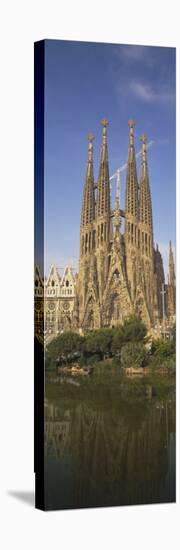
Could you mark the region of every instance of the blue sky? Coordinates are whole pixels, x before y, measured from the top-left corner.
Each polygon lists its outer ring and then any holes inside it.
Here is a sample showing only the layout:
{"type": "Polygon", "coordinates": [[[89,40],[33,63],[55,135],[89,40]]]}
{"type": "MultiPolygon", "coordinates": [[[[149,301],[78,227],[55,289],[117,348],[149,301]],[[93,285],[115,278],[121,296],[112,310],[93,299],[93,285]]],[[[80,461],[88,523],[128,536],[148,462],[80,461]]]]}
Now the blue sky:
{"type": "MultiPolygon", "coordinates": [[[[87,156],[87,136],[90,131],[94,134],[94,172],[97,179],[100,155],[101,137],[101,120],[104,116],[109,120],[108,133],[108,143],[110,176],[127,160],[128,150],[128,120],[133,117],[136,123],[135,130],[135,145],[137,153],[141,145],[140,140],[142,133],[146,133],[149,141],[154,141],[148,151],[149,172],[153,207],[154,241],[159,243],[167,272],[167,263],[168,243],[170,239],[175,247],[175,133],[175,48],[170,48],[89,43],[47,40],[45,48],[45,268],[46,274],[52,262],[58,267],[63,267],[68,264],[78,268],[80,215],[87,156]]],[[[121,179],[121,208],[124,208],[125,171],[121,179]]],[[[140,164],[139,158],[137,165],[139,174],[140,164]]],[[[113,197],[115,183],[112,192],[113,197]]]]}

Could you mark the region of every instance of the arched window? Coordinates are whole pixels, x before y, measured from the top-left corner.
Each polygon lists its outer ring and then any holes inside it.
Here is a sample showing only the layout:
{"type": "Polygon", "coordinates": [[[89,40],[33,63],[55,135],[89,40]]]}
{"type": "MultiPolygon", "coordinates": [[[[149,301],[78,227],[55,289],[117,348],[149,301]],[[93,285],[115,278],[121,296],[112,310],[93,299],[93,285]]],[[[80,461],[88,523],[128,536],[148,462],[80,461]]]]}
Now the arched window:
{"type": "Polygon", "coordinates": [[[96,230],[93,230],[93,248],[96,248],[96,230]]]}
{"type": "Polygon", "coordinates": [[[82,237],[82,255],[84,252],[84,234],[82,237]]]}
{"type": "Polygon", "coordinates": [[[142,232],[142,254],[144,254],[144,232],[142,232]]]}
{"type": "Polygon", "coordinates": [[[131,242],[133,245],[133,235],[134,231],[133,224],[131,224],[131,242]]]}
{"type": "Polygon", "coordinates": [[[113,278],[115,282],[118,282],[120,278],[120,275],[118,269],[116,269],[113,275],[113,278]]]}
{"type": "Polygon", "coordinates": [[[138,247],[140,250],[140,231],[138,228],[138,247]]]}
{"type": "Polygon", "coordinates": [[[101,223],[101,244],[103,241],[103,223],[101,223]]]}
{"type": "Polygon", "coordinates": [[[88,236],[88,251],[90,251],[91,247],[91,231],[88,236]]]}
{"type": "Polygon", "coordinates": [[[128,222],[128,242],[130,242],[130,222],[128,222]]]}
{"type": "Polygon", "coordinates": [[[147,256],[148,254],[148,249],[147,238],[147,236],[148,238],[147,233],[145,233],[145,252],[147,256]]]}

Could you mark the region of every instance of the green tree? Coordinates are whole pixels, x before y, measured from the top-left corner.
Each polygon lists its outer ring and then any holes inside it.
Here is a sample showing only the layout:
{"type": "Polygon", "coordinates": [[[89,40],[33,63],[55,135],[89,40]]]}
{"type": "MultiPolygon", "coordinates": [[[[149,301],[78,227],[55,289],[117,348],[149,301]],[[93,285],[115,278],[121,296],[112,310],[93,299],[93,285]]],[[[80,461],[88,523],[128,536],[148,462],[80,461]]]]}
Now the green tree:
{"type": "Polygon", "coordinates": [[[112,329],[104,328],[105,329],[100,329],[91,333],[87,334],[84,340],[83,347],[83,352],[85,356],[91,355],[95,354],[99,356],[100,359],[103,359],[105,354],[107,353],[111,353],[112,340],[113,336],[113,331],[112,329]]]}
{"type": "Polygon", "coordinates": [[[147,329],[143,321],[140,319],[134,316],[130,316],[127,320],[125,320],[124,324],[119,327],[115,328],[113,339],[112,346],[113,353],[120,352],[123,344],[127,342],[144,342],[145,338],[147,334],[147,329]]]}
{"type": "Polygon", "coordinates": [[[121,362],[123,367],[128,368],[132,367],[135,368],[139,368],[144,366],[145,364],[146,359],[147,355],[147,352],[142,342],[128,342],[122,346],[121,353],[121,362]]]}
{"type": "Polygon", "coordinates": [[[52,360],[56,361],[58,359],[63,357],[67,358],[67,356],[73,354],[77,352],[81,352],[83,341],[83,337],[76,333],[71,331],[69,331],[64,333],[52,340],[48,346],[48,353],[52,360]]]}
{"type": "Polygon", "coordinates": [[[143,321],[139,318],[135,316],[130,316],[124,323],[122,326],[122,332],[124,341],[132,341],[132,340],[137,342],[142,341],[144,340],[147,334],[147,330],[146,326],[143,321]]]}
{"type": "Polygon", "coordinates": [[[120,353],[122,346],[124,342],[123,335],[122,327],[121,326],[119,327],[114,329],[114,332],[112,342],[112,352],[113,354],[120,353]]]}
{"type": "Polygon", "coordinates": [[[172,347],[175,353],[176,347],[176,324],[175,322],[172,328],[171,338],[172,340],[171,339],[172,343],[172,347]]]}
{"type": "Polygon", "coordinates": [[[160,360],[164,358],[164,359],[169,357],[173,355],[174,353],[174,342],[169,340],[167,341],[160,339],[155,339],[157,340],[153,340],[152,343],[151,352],[154,357],[160,360]]]}

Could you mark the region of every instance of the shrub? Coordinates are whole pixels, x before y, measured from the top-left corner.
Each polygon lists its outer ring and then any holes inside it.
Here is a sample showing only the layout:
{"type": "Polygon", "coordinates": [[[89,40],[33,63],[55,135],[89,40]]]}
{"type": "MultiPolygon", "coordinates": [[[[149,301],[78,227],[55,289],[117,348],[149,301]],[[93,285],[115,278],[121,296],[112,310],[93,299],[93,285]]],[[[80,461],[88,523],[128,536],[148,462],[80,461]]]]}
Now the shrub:
{"type": "Polygon", "coordinates": [[[112,333],[113,333],[112,329],[104,328],[105,329],[100,329],[91,333],[88,333],[85,338],[84,341],[82,348],[85,356],[94,354],[102,359],[103,359],[105,354],[107,353],[111,353],[112,337],[112,333]]]}
{"type": "Polygon", "coordinates": [[[83,341],[83,337],[76,333],[71,331],[69,331],[62,334],[56,338],[52,340],[48,346],[48,353],[52,359],[52,360],[56,361],[56,360],[61,358],[61,357],[65,359],[72,359],[76,352],[80,352],[82,348],[83,341]]]}
{"type": "Polygon", "coordinates": [[[135,342],[143,341],[146,336],[147,332],[147,329],[143,321],[135,316],[130,316],[124,323],[122,326],[122,336],[124,341],[137,341],[135,342]]]}
{"type": "MultiPolygon", "coordinates": [[[[102,360],[111,357],[115,354],[120,354],[123,345],[128,342],[132,342],[136,343],[144,341],[147,331],[146,327],[142,321],[138,318],[132,316],[126,320],[124,324],[115,328],[103,328],[88,333],[84,336],[80,336],[78,333],[71,331],[66,332],[60,335],[51,341],[47,347],[47,351],[53,365],[54,364],[59,361],[60,365],[63,361],[67,362],[71,362],[76,360],[84,362],[93,360],[91,356],[95,356],[95,360],[102,360]]],[[[48,359],[47,365],[50,364],[48,359]]]]}
{"type": "Polygon", "coordinates": [[[174,324],[172,330],[172,335],[171,333],[172,339],[172,347],[175,353],[176,347],[176,324],[174,324]]]}
{"type": "Polygon", "coordinates": [[[112,348],[112,352],[115,353],[121,352],[122,346],[127,342],[142,342],[144,341],[147,334],[147,329],[145,325],[142,320],[134,316],[130,316],[127,320],[125,320],[124,324],[120,326],[115,329],[113,335],[112,348]]]}
{"type": "Polygon", "coordinates": [[[151,350],[152,355],[156,358],[160,360],[163,359],[170,357],[174,354],[174,343],[171,341],[167,341],[160,339],[156,339],[158,340],[153,340],[151,350]]]}
{"type": "Polygon", "coordinates": [[[144,366],[147,356],[147,352],[143,343],[141,342],[129,342],[124,345],[123,346],[121,352],[121,362],[123,367],[128,368],[132,367],[135,368],[139,368],[144,366]]]}

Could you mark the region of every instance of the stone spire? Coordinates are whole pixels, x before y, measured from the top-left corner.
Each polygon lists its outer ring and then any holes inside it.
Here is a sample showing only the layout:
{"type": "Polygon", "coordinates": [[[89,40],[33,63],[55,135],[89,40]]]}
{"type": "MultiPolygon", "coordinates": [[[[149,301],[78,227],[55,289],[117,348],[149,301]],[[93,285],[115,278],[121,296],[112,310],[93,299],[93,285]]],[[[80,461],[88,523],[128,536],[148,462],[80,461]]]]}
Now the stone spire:
{"type": "Polygon", "coordinates": [[[117,175],[117,184],[115,200],[114,219],[114,224],[113,222],[114,228],[114,237],[117,241],[118,238],[120,241],[120,228],[121,224],[120,205],[120,170],[118,170],[117,175]]]}
{"type": "Polygon", "coordinates": [[[150,187],[149,180],[147,158],[147,139],[145,135],[142,135],[141,139],[142,145],[142,153],[141,172],[140,181],[139,204],[139,226],[138,230],[139,238],[139,250],[144,273],[144,294],[146,298],[146,301],[151,320],[152,324],[155,310],[154,306],[155,300],[154,263],[155,257],[154,253],[153,236],[153,231],[152,208],[150,187]]]}
{"type": "Polygon", "coordinates": [[[97,201],[96,214],[96,218],[105,217],[103,216],[109,215],[110,211],[110,194],[109,171],[108,159],[107,140],[107,131],[108,121],[104,118],[101,123],[103,128],[102,133],[102,141],[101,154],[99,174],[98,180],[97,191],[97,201]]]}
{"type": "Polygon", "coordinates": [[[100,164],[97,186],[96,207],[96,248],[97,270],[98,286],[100,303],[102,303],[104,290],[107,282],[109,266],[110,241],[112,237],[111,209],[110,206],[110,192],[109,169],[108,159],[107,140],[107,131],[108,121],[104,118],[101,123],[102,125],[102,140],[100,164]]]}
{"type": "Polygon", "coordinates": [[[90,133],[88,136],[88,156],[86,174],[83,197],[81,217],[80,240],[79,272],[77,285],[78,291],[78,300],[81,305],[79,309],[79,327],[97,328],[99,322],[99,311],[97,290],[96,277],[96,259],[95,255],[96,247],[96,232],[95,209],[95,190],[93,164],[93,144],[94,136],[90,133]]]}
{"type": "Polygon", "coordinates": [[[138,219],[138,183],[137,176],[136,163],[134,143],[134,129],[135,123],[132,119],[128,121],[129,131],[129,151],[127,171],[126,184],[126,214],[130,214],[133,218],[138,219]]]}
{"type": "Polygon", "coordinates": [[[156,317],[162,319],[163,315],[163,311],[162,292],[162,287],[165,283],[165,279],[164,270],[163,259],[157,243],[156,245],[156,249],[154,249],[154,268],[155,288],[156,309],[156,317]]]}
{"type": "Polygon", "coordinates": [[[169,284],[171,285],[175,285],[175,277],[174,260],[172,246],[171,240],[169,243],[169,284]]]}
{"type": "Polygon", "coordinates": [[[132,300],[136,300],[135,299],[137,288],[138,259],[138,185],[136,165],[136,161],[134,143],[134,127],[135,123],[133,120],[129,120],[128,124],[129,128],[129,150],[127,170],[126,181],[126,190],[125,213],[125,232],[124,232],[126,256],[126,267],[129,289],[132,300]]]}
{"type": "Polygon", "coordinates": [[[146,146],[147,140],[146,136],[143,134],[141,138],[142,144],[142,165],[141,170],[140,187],[139,210],[139,218],[140,222],[149,228],[152,233],[153,229],[152,212],[151,193],[150,190],[148,170],[147,159],[147,150],[146,146]]]}
{"type": "Polygon", "coordinates": [[[167,292],[168,298],[167,311],[169,317],[171,317],[175,316],[176,310],[176,280],[175,276],[174,259],[173,255],[172,244],[170,240],[169,247],[169,268],[168,281],[167,292]]]}
{"type": "Polygon", "coordinates": [[[84,190],[83,197],[81,217],[81,228],[93,222],[95,218],[95,203],[94,186],[94,182],[93,159],[93,143],[94,137],[92,134],[88,134],[88,157],[86,174],[84,190]]]}

